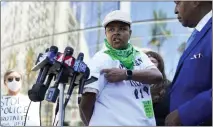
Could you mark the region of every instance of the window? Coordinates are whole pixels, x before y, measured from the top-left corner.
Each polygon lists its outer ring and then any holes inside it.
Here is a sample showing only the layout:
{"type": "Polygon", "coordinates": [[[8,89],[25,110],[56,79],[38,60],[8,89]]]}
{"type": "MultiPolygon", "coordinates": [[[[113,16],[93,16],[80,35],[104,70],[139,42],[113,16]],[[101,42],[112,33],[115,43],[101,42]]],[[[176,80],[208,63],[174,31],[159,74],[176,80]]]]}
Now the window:
{"type": "Polygon", "coordinates": [[[77,19],[80,24],[81,22],[81,29],[92,27],[101,26],[101,24],[106,14],[107,14],[111,11],[119,9],[119,2],[71,2],[71,7],[74,13],[74,14],[77,19]]]}
{"type": "Polygon", "coordinates": [[[174,11],[175,6],[174,2],[131,2],[131,11],[132,19],[133,21],[150,20],[154,19],[154,11],[158,12],[156,13],[161,13],[160,17],[158,18],[176,18],[176,14],[175,16],[174,11]]]}
{"type": "Polygon", "coordinates": [[[190,30],[185,28],[176,20],[172,21],[152,22],[145,22],[133,23],[132,28],[132,35],[131,40],[133,40],[133,45],[134,44],[140,48],[148,48],[160,53],[162,56],[164,60],[166,69],[166,75],[167,73],[169,79],[172,79],[174,75],[175,71],[179,58],[182,53],[183,49],[184,48],[180,46],[185,42],[186,42],[190,34],[190,30]]]}
{"type": "Polygon", "coordinates": [[[101,49],[104,41],[105,36],[104,29],[99,28],[97,29],[86,31],[82,32],[84,33],[85,40],[88,46],[89,52],[90,57],[92,57],[95,53],[101,49]]]}

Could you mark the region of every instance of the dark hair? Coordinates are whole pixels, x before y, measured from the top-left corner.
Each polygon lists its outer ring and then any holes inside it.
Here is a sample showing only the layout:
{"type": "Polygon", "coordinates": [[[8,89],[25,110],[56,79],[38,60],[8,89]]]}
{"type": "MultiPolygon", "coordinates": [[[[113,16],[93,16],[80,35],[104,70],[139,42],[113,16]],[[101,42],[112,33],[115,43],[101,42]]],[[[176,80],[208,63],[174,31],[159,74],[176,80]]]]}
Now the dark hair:
{"type": "Polygon", "coordinates": [[[4,77],[4,85],[5,83],[7,79],[6,79],[8,75],[9,75],[14,72],[16,72],[20,74],[20,75],[22,79],[22,75],[18,72],[14,70],[9,70],[5,72],[4,77]]]}
{"type": "Polygon", "coordinates": [[[168,79],[167,78],[165,72],[164,62],[162,57],[157,53],[153,51],[146,51],[148,52],[144,52],[146,53],[148,57],[152,57],[156,59],[158,62],[158,67],[157,67],[162,74],[163,75],[163,79],[164,81],[168,79]]]}

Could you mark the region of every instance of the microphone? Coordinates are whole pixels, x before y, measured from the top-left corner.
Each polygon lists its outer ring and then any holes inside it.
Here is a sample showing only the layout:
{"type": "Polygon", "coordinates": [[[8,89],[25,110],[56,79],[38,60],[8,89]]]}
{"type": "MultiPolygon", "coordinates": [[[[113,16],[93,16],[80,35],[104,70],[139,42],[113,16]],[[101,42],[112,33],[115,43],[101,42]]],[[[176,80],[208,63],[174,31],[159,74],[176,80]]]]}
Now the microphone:
{"type": "Polygon", "coordinates": [[[62,66],[63,67],[67,69],[65,69],[67,73],[71,73],[70,75],[70,77],[73,71],[72,67],[73,67],[75,60],[74,56],[73,58],[71,54],[70,56],[69,53],[66,55],[63,53],[58,52],[57,57],[56,55],[56,60],[55,60],[53,65],[50,69],[50,72],[53,73],[58,74],[62,66]],[[64,63],[63,61],[64,59],[64,63]]]}
{"type": "Polygon", "coordinates": [[[73,57],[72,56],[74,51],[73,48],[68,46],[67,48],[66,46],[64,53],[60,55],[59,54],[59,59],[57,59],[57,62],[61,64],[59,69],[59,73],[56,82],[59,82],[56,84],[63,83],[68,83],[68,79],[70,75],[70,72],[72,72],[72,68],[75,62],[75,58],[73,57]]]}
{"type": "Polygon", "coordinates": [[[83,67],[81,66],[84,58],[84,54],[83,53],[79,53],[79,54],[76,61],[75,62],[74,67],[73,65],[74,72],[73,76],[70,82],[70,85],[68,89],[67,94],[64,105],[64,109],[65,108],[72,94],[73,88],[74,90],[75,85],[74,84],[76,83],[74,83],[78,74],[83,71],[81,70],[84,69],[84,65],[83,67]]]}
{"type": "MultiPolygon", "coordinates": [[[[74,83],[78,74],[79,74],[79,72],[83,71],[86,65],[85,63],[84,65],[85,65],[82,69],[81,67],[83,67],[80,65],[83,65],[82,63],[83,61],[84,55],[83,53],[79,53],[78,57],[77,58],[73,67],[74,70],[73,75],[71,79],[69,88],[68,89],[64,104],[64,109],[66,108],[66,104],[67,105],[70,98],[72,94],[72,92],[75,86],[75,83],[74,83]]],[[[57,114],[59,107],[59,105],[57,104],[55,112],[57,114]]]]}
{"type": "MultiPolygon", "coordinates": [[[[32,71],[36,71],[40,69],[41,68],[42,68],[51,61],[52,63],[54,61],[56,54],[58,51],[58,47],[54,46],[51,46],[48,52],[48,49],[46,49],[46,53],[42,55],[42,56],[37,59],[37,61],[40,61],[36,63],[36,64],[32,69],[32,71]]],[[[40,53],[39,55],[41,55],[40,53]]]]}
{"type": "Polygon", "coordinates": [[[90,70],[87,66],[86,71],[81,79],[80,78],[79,84],[78,97],[78,104],[80,104],[81,99],[83,91],[84,86],[86,81],[89,77],[90,73],[90,70]]]}
{"type": "Polygon", "coordinates": [[[86,72],[87,65],[83,62],[84,56],[84,54],[83,53],[79,53],[78,58],[77,56],[77,61],[75,61],[75,63],[73,67],[74,71],[77,72],[81,72],[79,73],[84,72],[82,73],[86,72]]]}
{"type": "Polygon", "coordinates": [[[72,66],[73,61],[69,62],[67,62],[65,61],[67,60],[70,61],[70,59],[72,60],[76,60],[72,57],[73,51],[74,51],[72,47],[66,47],[64,52],[63,54],[59,54],[58,60],[56,57],[57,61],[56,64],[60,63],[59,73],[58,74],[56,78],[56,81],[53,87],[49,88],[46,98],[47,101],[55,103],[55,102],[57,98],[59,93],[59,88],[58,90],[59,83],[67,83],[68,81],[69,73],[69,69],[68,69],[64,67],[68,67],[66,65],[67,64],[68,65],[72,66]],[[65,62],[67,63],[66,64],[65,63],[65,62]]]}
{"type": "Polygon", "coordinates": [[[44,82],[46,78],[50,67],[53,63],[54,57],[55,57],[57,52],[58,52],[58,48],[55,46],[51,46],[49,50],[50,51],[46,50],[47,51],[42,57],[42,59],[38,58],[39,59],[39,63],[37,59],[38,64],[34,67],[34,70],[36,70],[40,68],[40,71],[37,79],[36,84],[33,85],[32,89],[28,91],[28,95],[31,101],[37,102],[38,101],[43,101],[44,99],[44,98],[46,91],[48,88],[54,75],[53,74],[49,76],[47,81],[45,85],[44,86],[44,82]]]}
{"type": "Polygon", "coordinates": [[[54,46],[51,46],[48,52],[44,54],[43,58],[44,57],[45,57],[44,60],[43,60],[40,62],[38,64],[35,68],[42,68],[43,70],[40,77],[38,81],[39,83],[43,83],[45,80],[49,70],[50,66],[52,65],[55,58],[56,54],[58,51],[58,47],[54,46]],[[44,66],[40,66],[43,65],[44,62],[45,63],[44,66]]]}
{"type": "MultiPolygon", "coordinates": [[[[39,60],[43,55],[43,53],[39,53],[39,54],[36,61],[35,65],[37,65],[38,64],[40,60],[39,60]]],[[[41,75],[43,71],[43,68],[41,68],[39,72],[39,73],[36,83],[38,83],[41,75]]],[[[49,49],[48,47],[45,51],[46,54],[49,50],[49,49]]]]}
{"type": "MultiPolygon", "coordinates": [[[[61,63],[64,60],[64,66],[66,66],[66,67],[70,67],[74,65],[74,61],[73,60],[74,58],[72,57],[72,55],[70,55],[71,52],[68,53],[68,54],[66,54],[66,55],[62,53],[59,53],[59,55],[57,56],[56,60],[61,63]],[[65,56],[64,56],[65,55],[65,56]]],[[[72,54],[73,54],[73,51],[72,51],[72,54]]]]}

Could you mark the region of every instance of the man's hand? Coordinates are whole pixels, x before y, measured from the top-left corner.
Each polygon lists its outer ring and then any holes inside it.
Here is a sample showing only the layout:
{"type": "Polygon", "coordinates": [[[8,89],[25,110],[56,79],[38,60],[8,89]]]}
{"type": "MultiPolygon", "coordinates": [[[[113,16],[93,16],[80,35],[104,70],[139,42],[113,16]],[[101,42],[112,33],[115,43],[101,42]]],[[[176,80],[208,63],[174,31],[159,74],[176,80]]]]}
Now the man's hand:
{"type": "Polygon", "coordinates": [[[101,73],[105,73],[105,77],[109,83],[110,82],[113,83],[114,82],[118,82],[122,81],[126,79],[126,70],[117,68],[112,68],[110,69],[105,69],[101,70],[101,73]]]}
{"type": "Polygon", "coordinates": [[[175,110],[168,115],[167,116],[165,120],[165,125],[168,126],[181,126],[181,122],[179,117],[178,110],[175,110]]]}

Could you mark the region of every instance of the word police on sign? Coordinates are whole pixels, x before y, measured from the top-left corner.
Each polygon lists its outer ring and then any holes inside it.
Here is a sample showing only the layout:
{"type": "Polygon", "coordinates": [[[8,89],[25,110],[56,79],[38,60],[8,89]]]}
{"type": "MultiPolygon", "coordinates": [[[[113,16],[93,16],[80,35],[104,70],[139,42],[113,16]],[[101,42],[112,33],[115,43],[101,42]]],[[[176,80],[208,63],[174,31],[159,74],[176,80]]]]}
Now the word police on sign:
{"type": "Polygon", "coordinates": [[[26,115],[30,101],[27,96],[21,95],[17,96],[2,96],[1,99],[1,125],[4,126],[24,126],[25,119],[26,117],[26,125],[31,125],[38,126],[40,125],[39,116],[39,103],[34,103],[32,102],[29,110],[27,116],[26,115]]]}

